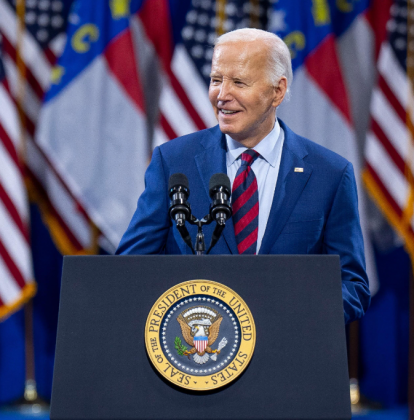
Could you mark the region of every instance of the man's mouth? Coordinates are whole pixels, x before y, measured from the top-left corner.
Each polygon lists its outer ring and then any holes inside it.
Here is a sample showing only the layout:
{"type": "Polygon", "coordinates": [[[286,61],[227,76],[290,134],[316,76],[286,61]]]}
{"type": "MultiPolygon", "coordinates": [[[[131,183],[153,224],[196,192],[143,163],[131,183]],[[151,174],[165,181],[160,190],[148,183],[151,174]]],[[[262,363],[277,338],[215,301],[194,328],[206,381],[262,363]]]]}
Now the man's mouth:
{"type": "Polygon", "coordinates": [[[226,115],[234,114],[240,111],[227,110],[223,109],[219,109],[220,112],[226,115]]]}

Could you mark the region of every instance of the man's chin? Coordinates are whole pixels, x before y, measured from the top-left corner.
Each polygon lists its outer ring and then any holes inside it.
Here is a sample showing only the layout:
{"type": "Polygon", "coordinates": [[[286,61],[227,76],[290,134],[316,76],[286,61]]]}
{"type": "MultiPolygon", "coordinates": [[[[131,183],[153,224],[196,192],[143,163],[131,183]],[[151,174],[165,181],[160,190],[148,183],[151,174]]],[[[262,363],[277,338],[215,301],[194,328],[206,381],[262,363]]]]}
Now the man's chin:
{"type": "Polygon", "coordinates": [[[240,131],[238,130],[233,126],[229,124],[224,123],[219,121],[219,125],[221,132],[228,135],[234,139],[236,140],[237,139],[235,138],[240,136],[240,131]]]}

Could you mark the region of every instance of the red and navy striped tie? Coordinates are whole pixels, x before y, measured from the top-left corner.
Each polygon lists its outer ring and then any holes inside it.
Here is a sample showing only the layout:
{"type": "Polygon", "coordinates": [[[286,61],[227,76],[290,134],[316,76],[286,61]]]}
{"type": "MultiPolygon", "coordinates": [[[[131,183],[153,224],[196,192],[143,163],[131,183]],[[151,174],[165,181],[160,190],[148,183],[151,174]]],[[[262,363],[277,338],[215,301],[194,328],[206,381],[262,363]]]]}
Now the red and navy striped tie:
{"type": "Polygon", "coordinates": [[[259,199],[258,201],[258,187],[256,177],[251,167],[253,163],[259,155],[255,150],[249,149],[241,155],[242,162],[240,167],[237,172],[233,185],[232,192],[232,196],[233,220],[236,238],[239,254],[256,254],[258,231],[259,199]]]}

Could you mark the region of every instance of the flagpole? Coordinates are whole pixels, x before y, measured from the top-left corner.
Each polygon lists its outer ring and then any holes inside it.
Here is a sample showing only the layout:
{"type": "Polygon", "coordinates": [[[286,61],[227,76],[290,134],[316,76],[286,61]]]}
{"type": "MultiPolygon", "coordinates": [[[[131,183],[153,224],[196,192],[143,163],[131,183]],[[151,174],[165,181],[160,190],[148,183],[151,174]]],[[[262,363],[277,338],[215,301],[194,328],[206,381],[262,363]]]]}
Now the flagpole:
{"type": "Polygon", "coordinates": [[[352,412],[360,412],[360,400],[359,377],[359,322],[355,321],[349,325],[348,346],[348,366],[350,382],[350,395],[352,412]]]}
{"type": "Polygon", "coordinates": [[[414,262],[413,260],[412,269],[410,275],[410,280],[409,291],[410,295],[409,302],[409,359],[408,361],[409,365],[408,380],[408,400],[409,416],[409,420],[414,420],[414,262]]]}
{"type": "Polygon", "coordinates": [[[216,3],[216,8],[217,6],[216,13],[216,17],[217,23],[216,28],[216,32],[217,38],[225,33],[224,27],[224,23],[226,18],[226,13],[225,9],[226,5],[226,0],[217,0],[216,3]]]}
{"type": "MultiPolygon", "coordinates": [[[[25,380],[24,397],[16,403],[21,411],[27,412],[35,414],[40,413],[47,404],[38,398],[35,376],[34,342],[33,335],[33,299],[29,299],[24,308],[25,353],[26,376],[25,380]]],[[[24,166],[24,158],[26,154],[26,122],[24,108],[26,77],[26,66],[22,56],[25,25],[25,0],[16,0],[17,30],[16,60],[18,79],[17,106],[20,123],[20,138],[18,155],[24,166]]]]}

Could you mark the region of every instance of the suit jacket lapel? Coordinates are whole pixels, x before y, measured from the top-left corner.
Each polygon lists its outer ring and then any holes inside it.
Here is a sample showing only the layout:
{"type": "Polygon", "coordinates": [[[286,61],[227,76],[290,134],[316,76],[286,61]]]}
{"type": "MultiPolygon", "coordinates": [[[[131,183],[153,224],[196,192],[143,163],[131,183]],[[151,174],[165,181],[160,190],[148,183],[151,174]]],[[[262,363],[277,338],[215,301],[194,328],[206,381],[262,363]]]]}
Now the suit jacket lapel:
{"type": "MultiPolygon", "coordinates": [[[[206,135],[201,143],[205,149],[199,154],[195,156],[196,165],[200,174],[208,200],[210,202],[209,191],[209,181],[212,175],[220,172],[227,174],[226,161],[226,143],[224,134],[220,132],[218,125],[212,129],[206,132],[206,135]]],[[[226,226],[223,232],[223,236],[232,254],[238,254],[237,244],[236,243],[232,218],[231,218],[226,222],[226,226]]]]}
{"type": "Polygon", "coordinates": [[[283,122],[279,120],[281,126],[285,133],[285,137],[277,183],[275,191],[272,205],[264,236],[262,242],[259,254],[268,254],[277,239],[290,216],[312,172],[312,166],[304,161],[304,157],[308,154],[300,142],[298,144],[298,136],[291,131],[283,122]],[[303,168],[303,172],[295,172],[295,168],[303,168]]]}

